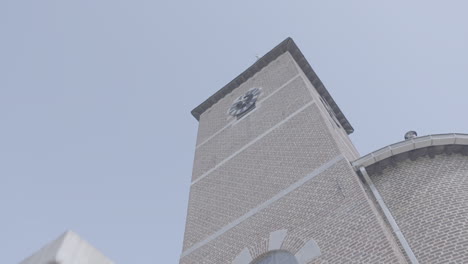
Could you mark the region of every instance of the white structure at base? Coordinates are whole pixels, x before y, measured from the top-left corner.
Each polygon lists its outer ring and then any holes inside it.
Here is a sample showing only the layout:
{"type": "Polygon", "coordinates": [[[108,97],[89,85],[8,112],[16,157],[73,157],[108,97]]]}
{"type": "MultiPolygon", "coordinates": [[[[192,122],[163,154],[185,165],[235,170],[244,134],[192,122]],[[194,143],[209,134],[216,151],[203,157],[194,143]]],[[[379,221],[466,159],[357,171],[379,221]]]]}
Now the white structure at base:
{"type": "Polygon", "coordinates": [[[109,259],[88,243],[82,239],[75,233],[71,231],[68,231],[54,241],[50,243],[34,254],[20,263],[21,264],[114,264],[114,262],[109,259]]]}

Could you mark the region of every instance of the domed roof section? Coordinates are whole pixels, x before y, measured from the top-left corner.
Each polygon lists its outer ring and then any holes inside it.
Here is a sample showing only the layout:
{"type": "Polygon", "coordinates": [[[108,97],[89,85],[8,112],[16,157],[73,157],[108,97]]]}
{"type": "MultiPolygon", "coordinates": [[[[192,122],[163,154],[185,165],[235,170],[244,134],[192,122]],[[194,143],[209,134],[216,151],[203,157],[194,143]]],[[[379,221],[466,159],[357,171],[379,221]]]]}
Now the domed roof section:
{"type": "Polygon", "coordinates": [[[468,134],[451,133],[449,134],[437,134],[413,138],[390,145],[370,153],[352,162],[353,168],[357,171],[361,167],[370,167],[373,165],[386,165],[391,162],[408,159],[414,159],[420,156],[427,155],[431,156],[444,153],[460,153],[468,155],[468,134]]]}

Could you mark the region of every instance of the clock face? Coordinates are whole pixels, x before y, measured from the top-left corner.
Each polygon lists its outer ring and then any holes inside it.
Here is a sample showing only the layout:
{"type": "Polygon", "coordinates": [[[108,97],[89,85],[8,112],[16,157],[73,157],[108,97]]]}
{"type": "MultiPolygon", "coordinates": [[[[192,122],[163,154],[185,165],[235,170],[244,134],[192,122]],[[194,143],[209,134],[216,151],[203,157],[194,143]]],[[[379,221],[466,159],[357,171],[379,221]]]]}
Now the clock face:
{"type": "Polygon", "coordinates": [[[234,116],[239,117],[246,112],[254,107],[257,99],[258,97],[261,93],[261,88],[252,88],[243,95],[236,99],[231,106],[228,111],[228,114],[234,116]]]}

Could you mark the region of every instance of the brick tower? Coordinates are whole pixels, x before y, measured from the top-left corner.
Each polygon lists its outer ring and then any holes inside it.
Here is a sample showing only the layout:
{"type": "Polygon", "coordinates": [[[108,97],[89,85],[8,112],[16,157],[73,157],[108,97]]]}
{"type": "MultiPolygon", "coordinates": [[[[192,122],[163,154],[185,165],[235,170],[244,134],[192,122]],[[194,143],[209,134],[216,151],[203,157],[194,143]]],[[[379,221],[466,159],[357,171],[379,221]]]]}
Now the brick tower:
{"type": "Polygon", "coordinates": [[[292,39],[288,38],[269,52],[236,78],[192,111],[199,124],[183,249],[179,263],[352,263],[406,263],[405,257],[377,208],[366,193],[365,188],[350,163],[360,157],[347,135],[354,130],[292,39]],[[267,262],[275,257],[279,259],[284,258],[284,262],[267,262]]]}

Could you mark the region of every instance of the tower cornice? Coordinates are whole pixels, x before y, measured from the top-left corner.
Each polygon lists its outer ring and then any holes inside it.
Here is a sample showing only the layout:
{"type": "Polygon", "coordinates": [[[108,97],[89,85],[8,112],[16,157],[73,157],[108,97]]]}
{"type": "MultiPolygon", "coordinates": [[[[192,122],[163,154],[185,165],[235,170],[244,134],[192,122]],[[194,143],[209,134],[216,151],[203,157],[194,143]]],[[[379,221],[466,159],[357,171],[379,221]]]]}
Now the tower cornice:
{"type": "Polygon", "coordinates": [[[258,60],[251,66],[230,82],[198,106],[191,111],[192,115],[199,121],[201,115],[213,105],[230,93],[250,78],[284,53],[289,52],[295,61],[305,74],[320,95],[325,99],[332,109],[337,119],[348,134],[351,134],[354,130],[353,128],[325,87],[293,40],[289,37],[288,37],[278,45],[258,60]]]}

